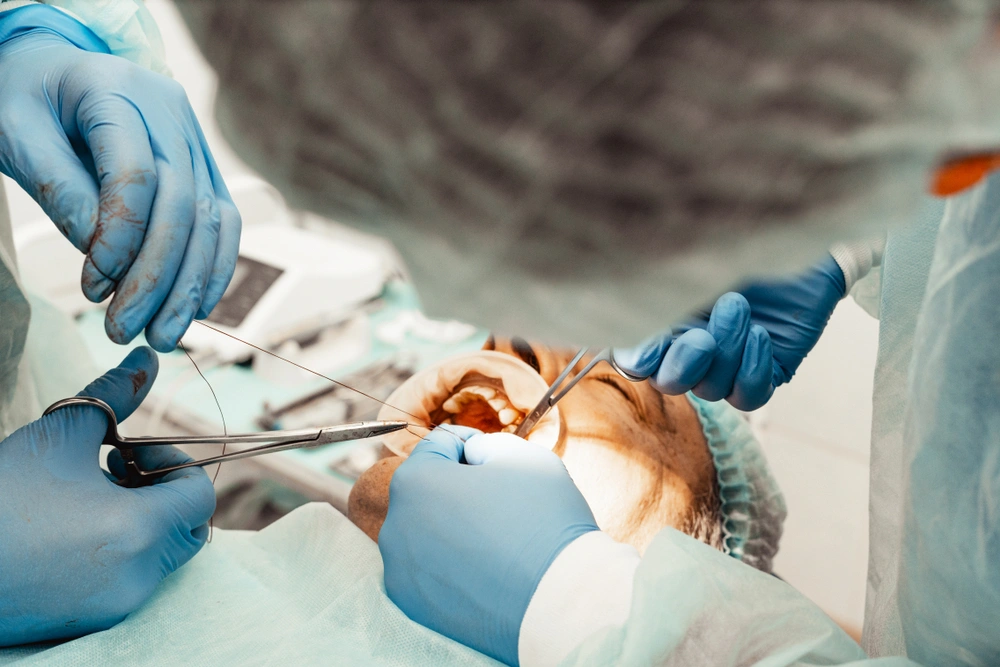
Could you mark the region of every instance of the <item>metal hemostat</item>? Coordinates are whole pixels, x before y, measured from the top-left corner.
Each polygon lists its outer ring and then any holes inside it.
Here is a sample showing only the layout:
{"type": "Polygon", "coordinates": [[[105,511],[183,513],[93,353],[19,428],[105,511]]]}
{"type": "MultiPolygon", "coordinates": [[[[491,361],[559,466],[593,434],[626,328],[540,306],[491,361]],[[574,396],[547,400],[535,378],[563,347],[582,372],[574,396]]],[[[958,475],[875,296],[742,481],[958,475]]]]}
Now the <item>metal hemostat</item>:
{"type": "Polygon", "coordinates": [[[126,467],[126,477],[119,482],[124,486],[133,487],[149,485],[163,475],[178,470],[252,457],[270,453],[379,436],[406,428],[410,424],[405,421],[366,421],[315,428],[230,435],[201,436],[123,437],[118,432],[118,422],[113,409],[102,400],[90,397],[73,397],[58,401],[47,408],[43,415],[47,415],[57,410],[74,406],[87,406],[96,407],[104,411],[108,417],[108,427],[103,443],[114,447],[120,451],[126,467]],[[149,446],[203,444],[241,444],[265,443],[259,446],[239,451],[152,470],[141,469],[135,459],[135,448],[149,446]]]}
{"type": "Polygon", "coordinates": [[[596,354],[581,371],[567,381],[572,371],[588,352],[589,348],[581,349],[550,386],[539,402],[532,411],[528,413],[515,432],[517,436],[524,438],[541,418],[599,363],[605,361],[622,377],[632,382],[640,382],[646,380],[650,376],[636,376],[624,370],[615,362],[612,348],[607,347],[596,354]]]}

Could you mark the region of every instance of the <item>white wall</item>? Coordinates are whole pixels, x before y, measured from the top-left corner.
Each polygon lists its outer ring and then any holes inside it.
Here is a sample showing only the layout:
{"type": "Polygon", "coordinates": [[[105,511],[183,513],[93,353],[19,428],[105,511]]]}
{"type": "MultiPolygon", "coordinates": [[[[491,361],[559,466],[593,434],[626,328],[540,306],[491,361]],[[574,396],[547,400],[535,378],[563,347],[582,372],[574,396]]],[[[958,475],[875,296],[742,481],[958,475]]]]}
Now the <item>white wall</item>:
{"type": "MultiPolygon", "coordinates": [[[[840,622],[860,629],[864,599],[867,544],[868,456],[872,382],[878,325],[849,300],[838,308],[821,343],[801,367],[793,383],[779,390],[767,408],[754,416],[772,465],[786,495],[789,513],[782,550],[777,559],[777,573],[811,597],[840,622]]],[[[210,112],[215,85],[214,77],[194,46],[169,0],[146,0],[163,31],[173,74],[185,87],[223,172],[229,177],[250,172],[223,142],[210,112]]],[[[15,186],[7,189],[16,226],[41,215],[36,205],[15,186]]]]}
{"type": "Polygon", "coordinates": [[[860,631],[863,618],[868,541],[868,479],[873,377],[877,348],[878,323],[852,301],[847,299],[838,306],[822,339],[802,365],[790,384],[777,390],[774,397],[754,421],[772,467],[785,494],[789,512],[781,550],[776,560],[776,572],[817,602],[842,625],[860,631]]]}

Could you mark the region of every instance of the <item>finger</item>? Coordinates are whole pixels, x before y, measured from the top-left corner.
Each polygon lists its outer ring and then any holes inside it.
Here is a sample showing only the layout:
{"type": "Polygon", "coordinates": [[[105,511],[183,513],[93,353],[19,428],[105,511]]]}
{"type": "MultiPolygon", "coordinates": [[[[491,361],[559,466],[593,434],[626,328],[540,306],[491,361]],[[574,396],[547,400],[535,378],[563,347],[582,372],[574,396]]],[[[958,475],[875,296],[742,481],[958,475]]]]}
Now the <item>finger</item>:
{"type": "Polygon", "coordinates": [[[100,183],[99,213],[95,228],[74,230],[78,236],[91,236],[87,259],[84,266],[82,284],[86,295],[93,301],[100,301],[107,297],[134,262],[142,246],[157,189],[157,178],[154,158],[145,123],[133,105],[118,96],[103,93],[99,98],[85,95],[78,108],[77,118],[82,136],[91,153],[100,183]]]}
{"type": "Polygon", "coordinates": [[[108,453],[106,462],[110,475],[114,478],[114,482],[126,479],[127,473],[124,461],[120,451],[116,448],[111,448],[108,453]]]}
{"type": "Polygon", "coordinates": [[[745,411],[755,410],[767,403],[774,391],[774,385],[772,381],[773,369],[773,359],[772,344],[768,332],[759,325],[752,325],[749,332],[742,362],[734,383],[733,390],[727,401],[738,409],[745,411]]]}
{"type": "Polygon", "coordinates": [[[220,214],[220,224],[214,265],[196,317],[200,319],[206,318],[222,298],[234,274],[239,251],[242,222],[241,217],[207,144],[197,119],[192,118],[201,149],[203,159],[210,176],[220,214]]]}
{"type": "Polygon", "coordinates": [[[230,201],[219,199],[218,204],[221,216],[219,236],[216,253],[215,262],[201,305],[197,314],[197,319],[204,319],[209,315],[222,298],[234,275],[239,252],[242,222],[241,217],[234,203],[230,201]]]}
{"type": "Polygon", "coordinates": [[[445,425],[436,428],[417,444],[408,457],[408,461],[431,460],[439,460],[443,459],[459,463],[462,459],[465,441],[476,434],[481,433],[478,429],[468,427],[452,425],[445,425]]]}
{"type": "Polygon", "coordinates": [[[103,410],[94,406],[75,405],[61,408],[24,427],[33,431],[30,441],[34,443],[35,451],[42,451],[45,447],[59,454],[54,456],[46,456],[42,460],[57,462],[60,469],[54,472],[65,481],[70,481],[66,475],[90,479],[92,474],[102,472],[99,466],[99,453],[108,428],[108,417],[103,410]],[[67,460],[76,464],[66,466],[67,460]]]}
{"type": "Polygon", "coordinates": [[[200,309],[205,291],[216,261],[221,221],[221,216],[207,168],[200,156],[196,156],[193,167],[196,192],[195,220],[184,255],[173,285],[163,304],[146,328],[146,338],[155,349],[163,351],[173,350],[200,309]]]}
{"type": "Polygon", "coordinates": [[[464,448],[465,462],[470,465],[477,466],[499,461],[512,461],[527,464],[549,455],[558,459],[556,455],[543,446],[529,442],[522,438],[510,433],[493,433],[487,434],[477,433],[466,440],[464,448]]]}
{"type": "Polygon", "coordinates": [[[716,341],[717,349],[711,364],[704,377],[692,390],[695,395],[707,401],[718,401],[724,399],[731,393],[734,381],[741,365],[750,325],[751,310],[746,298],[736,292],[730,292],[719,298],[714,307],[706,330],[716,341]]]}
{"type": "Polygon", "coordinates": [[[128,490],[144,500],[152,515],[158,519],[151,522],[158,536],[170,540],[168,571],[176,569],[192,558],[204,544],[208,534],[205,526],[214,514],[216,503],[214,488],[208,475],[200,468],[191,468],[169,474],[152,486],[128,490]]]}
{"type": "Polygon", "coordinates": [[[98,215],[98,185],[79,159],[60,125],[44,110],[25,109],[24,114],[3,120],[4,127],[0,129],[0,139],[6,132],[13,136],[32,137],[31,150],[21,152],[5,151],[0,157],[3,172],[17,182],[39,205],[60,231],[80,252],[88,252],[91,236],[78,234],[77,230],[94,229],[98,215]]]}
{"type": "MultiPolygon", "coordinates": [[[[114,410],[117,422],[123,421],[130,415],[146,396],[156,376],[158,363],[154,353],[148,348],[137,348],[129,353],[122,363],[91,383],[77,395],[101,399],[114,410]]],[[[44,431],[42,442],[57,443],[67,447],[67,454],[79,462],[81,469],[91,463],[97,471],[98,455],[109,426],[108,416],[103,410],[95,406],[76,405],[59,409],[36,422],[44,431]]]]}
{"type": "MultiPolygon", "coordinates": [[[[152,471],[162,468],[178,465],[192,461],[191,457],[175,447],[169,446],[156,446],[154,447],[140,447],[133,449],[135,461],[140,469],[147,471],[152,471]]],[[[126,479],[127,471],[120,449],[112,448],[108,453],[107,460],[108,470],[119,480],[126,479]]],[[[153,483],[160,483],[166,476],[157,479],[153,483]]]]}
{"type": "Polygon", "coordinates": [[[688,391],[702,379],[709,368],[716,352],[717,347],[715,339],[705,330],[696,328],[688,331],[679,337],[671,344],[657,373],[651,380],[653,386],[663,393],[670,395],[679,395],[688,391]]]}
{"type": "MultiPolygon", "coordinates": [[[[216,500],[215,491],[211,479],[202,467],[195,466],[171,472],[155,480],[154,485],[135,489],[135,491],[155,501],[165,515],[174,519],[177,525],[188,531],[192,530],[208,522],[214,512],[216,500]]],[[[136,464],[143,470],[154,470],[181,464],[191,461],[191,457],[175,447],[167,446],[135,448],[136,464]]]]}
{"type": "Polygon", "coordinates": [[[156,377],[158,369],[158,360],[156,355],[149,347],[138,347],[130,352],[117,368],[112,369],[86,387],[77,395],[97,398],[105,402],[114,410],[117,420],[121,422],[128,418],[146,397],[156,377]]]}
{"type": "Polygon", "coordinates": [[[669,331],[650,338],[636,346],[631,348],[615,348],[613,352],[613,358],[616,365],[628,373],[638,377],[651,377],[657,372],[670,345],[673,338],[673,332],[669,331]]]}
{"type": "MultiPolygon", "coordinates": [[[[194,459],[183,451],[176,447],[164,445],[165,446],[151,446],[137,447],[132,450],[136,465],[143,471],[152,472],[164,468],[172,467],[193,461],[194,459]]],[[[109,471],[119,480],[126,479],[127,471],[120,449],[113,449],[108,452],[107,463],[109,471]]],[[[154,485],[182,477],[189,469],[185,468],[153,479],[154,485]]],[[[189,470],[195,470],[194,466],[189,470]]]]}
{"type": "MultiPolygon", "coordinates": [[[[112,342],[127,343],[146,327],[159,310],[173,287],[188,244],[195,217],[194,175],[187,145],[182,139],[183,149],[172,152],[169,156],[157,157],[158,187],[144,241],[137,257],[123,279],[119,283],[106,314],[105,329],[112,342]]],[[[158,346],[154,345],[154,349],[169,351],[158,346]]]]}

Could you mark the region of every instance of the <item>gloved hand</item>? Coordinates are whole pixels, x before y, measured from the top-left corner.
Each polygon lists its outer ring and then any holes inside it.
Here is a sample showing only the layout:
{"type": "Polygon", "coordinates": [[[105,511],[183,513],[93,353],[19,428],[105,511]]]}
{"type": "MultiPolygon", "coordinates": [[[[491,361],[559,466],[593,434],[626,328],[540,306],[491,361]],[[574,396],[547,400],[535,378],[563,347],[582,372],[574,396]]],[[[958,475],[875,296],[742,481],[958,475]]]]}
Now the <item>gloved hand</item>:
{"type": "Polygon", "coordinates": [[[0,14],[0,170],[20,184],[86,258],[81,283],[86,297],[99,303],[115,292],[107,311],[106,330],[112,341],[125,344],[145,328],[148,342],[159,351],[171,351],[195,317],[204,318],[220,300],[234,272],[242,223],[180,84],[110,54],[91,52],[108,49],[90,30],[53,7],[34,5],[0,14]]]}
{"type": "MultiPolygon", "coordinates": [[[[215,502],[213,485],[201,467],[172,472],[151,486],[135,489],[117,486],[99,466],[98,457],[108,419],[97,407],[77,406],[61,409],[21,428],[0,443],[0,647],[75,636],[111,627],[144,602],[163,578],[189,560],[204,544],[215,502]]],[[[157,373],[157,358],[148,347],[132,351],[121,364],[91,384],[80,394],[102,399],[113,408],[120,422],[130,415],[146,395],[157,373]]],[[[173,447],[137,448],[140,465],[151,469],[183,462],[189,459],[173,447]]],[[[120,455],[109,459],[111,471],[125,474],[120,455]]]]}
{"type": "Polygon", "coordinates": [[[450,426],[433,430],[398,468],[391,481],[389,509],[377,541],[383,558],[386,590],[393,602],[414,621],[511,665],[518,665],[518,642],[521,622],[539,581],[562,549],[579,536],[598,529],[589,507],[556,454],[511,434],[484,434],[470,427],[450,426]]]}
{"type": "Polygon", "coordinates": [[[614,350],[614,361],[625,371],[650,378],[655,387],[667,394],[676,395],[691,391],[703,400],[714,401],[725,399],[738,409],[749,411],[759,408],[769,400],[775,388],[789,381],[804,358],[814,347],[838,302],[845,296],[845,277],[832,256],[827,255],[821,263],[798,277],[758,283],[720,296],[709,317],[701,316],[685,326],[655,337],[635,348],[614,350]]]}

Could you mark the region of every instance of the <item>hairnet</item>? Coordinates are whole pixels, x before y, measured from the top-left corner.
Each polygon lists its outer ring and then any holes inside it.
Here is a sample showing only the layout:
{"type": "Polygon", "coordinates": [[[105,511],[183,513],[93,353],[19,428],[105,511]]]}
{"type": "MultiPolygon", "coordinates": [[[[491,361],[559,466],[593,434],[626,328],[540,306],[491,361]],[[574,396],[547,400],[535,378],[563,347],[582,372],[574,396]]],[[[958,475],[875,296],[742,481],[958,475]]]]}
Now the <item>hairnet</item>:
{"type": "Polygon", "coordinates": [[[689,397],[700,419],[717,473],[720,502],[720,512],[726,553],[762,571],[771,572],[773,558],[777,552],[786,514],[784,499],[767,463],[766,458],[749,425],[739,412],[724,402],[707,402],[689,393],[689,397]]]}
{"type": "Polygon", "coordinates": [[[281,2],[254,0],[178,3],[204,53],[220,74],[219,119],[233,145],[295,203],[395,240],[431,313],[461,317],[494,330],[562,341],[631,343],[670,324],[747,275],[797,268],[818,257],[829,243],[910,219],[933,165],[951,151],[1000,146],[1000,128],[989,0],[861,0],[833,2],[746,0],[605,3],[601,0],[523,0],[519,2],[281,2]]]}

